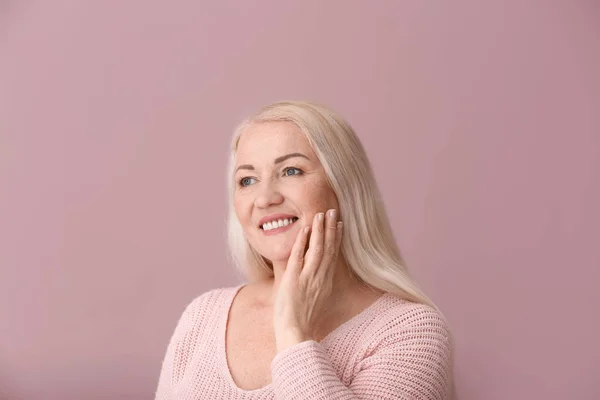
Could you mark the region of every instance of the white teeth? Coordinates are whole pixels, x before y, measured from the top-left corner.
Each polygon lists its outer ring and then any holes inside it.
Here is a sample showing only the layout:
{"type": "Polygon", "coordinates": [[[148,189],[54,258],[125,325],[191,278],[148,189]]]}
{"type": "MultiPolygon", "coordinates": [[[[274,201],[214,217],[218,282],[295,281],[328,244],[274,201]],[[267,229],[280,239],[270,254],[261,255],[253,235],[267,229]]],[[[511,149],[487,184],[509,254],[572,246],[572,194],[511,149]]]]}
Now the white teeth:
{"type": "Polygon", "coordinates": [[[263,230],[267,231],[270,230],[281,227],[286,226],[291,224],[297,220],[297,218],[293,217],[295,218],[285,219],[281,219],[269,222],[266,223],[262,225],[263,230]]]}

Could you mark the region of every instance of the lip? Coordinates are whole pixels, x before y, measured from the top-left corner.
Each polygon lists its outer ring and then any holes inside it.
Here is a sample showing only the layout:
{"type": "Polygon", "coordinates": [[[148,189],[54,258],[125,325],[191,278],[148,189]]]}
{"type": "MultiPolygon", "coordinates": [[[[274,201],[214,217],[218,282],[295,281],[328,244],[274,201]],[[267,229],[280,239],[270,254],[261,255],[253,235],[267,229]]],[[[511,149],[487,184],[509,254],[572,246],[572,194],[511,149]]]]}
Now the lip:
{"type": "MultiPolygon", "coordinates": [[[[261,228],[264,223],[273,221],[274,220],[283,219],[298,218],[294,215],[286,214],[271,214],[260,219],[258,225],[259,229],[261,228]]],[[[276,228],[274,231],[277,230],[276,228]]]]}

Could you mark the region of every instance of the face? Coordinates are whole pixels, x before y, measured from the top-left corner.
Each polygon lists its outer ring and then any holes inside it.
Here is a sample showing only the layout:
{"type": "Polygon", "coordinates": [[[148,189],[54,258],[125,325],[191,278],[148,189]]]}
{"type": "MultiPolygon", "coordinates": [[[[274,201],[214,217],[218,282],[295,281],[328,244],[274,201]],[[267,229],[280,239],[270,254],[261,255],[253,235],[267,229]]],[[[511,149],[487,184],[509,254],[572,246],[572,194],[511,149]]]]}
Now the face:
{"type": "Polygon", "coordinates": [[[324,170],[305,136],[296,125],[288,122],[271,122],[250,125],[241,134],[237,149],[236,160],[234,203],[235,211],[250,245],[262,256],[273,262],[287,261],[296,238],[301,228],[307,225],[312,226],[313,219],[316,214],[334,208],[339,210],[335,195],[328,183],[324,170]],[[265,226],[261,223],[266,221],[275,221],[265,226]]]}

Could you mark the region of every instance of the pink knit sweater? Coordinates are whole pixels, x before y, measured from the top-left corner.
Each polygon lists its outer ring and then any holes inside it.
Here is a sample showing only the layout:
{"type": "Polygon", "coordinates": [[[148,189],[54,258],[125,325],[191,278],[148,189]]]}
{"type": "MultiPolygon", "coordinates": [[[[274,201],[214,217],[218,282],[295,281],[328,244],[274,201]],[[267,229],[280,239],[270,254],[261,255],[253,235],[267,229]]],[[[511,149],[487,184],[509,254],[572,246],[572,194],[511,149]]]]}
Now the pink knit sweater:
{"type": "Polygon", "coordinates": [[[365,310],[340,326],[319,342],[311,340],[294,345],[277,354],[271,363],[271,384],[255,390],[243,390],[235,384],[229,370],[225,353],[225,331],[229,310],[235,295],[244,285],[235,287],[214,289],[199,296],[188,305],[181,316],[169,343],[160,373],[155,400],[241,399],[250,400],[268,399],[289,400],[412,399],[437,399],[450,400],[452,396],[452,341],[448,325],[441,314],[429,306],[409,302],[389,293],[384,294],[365,310]]]}

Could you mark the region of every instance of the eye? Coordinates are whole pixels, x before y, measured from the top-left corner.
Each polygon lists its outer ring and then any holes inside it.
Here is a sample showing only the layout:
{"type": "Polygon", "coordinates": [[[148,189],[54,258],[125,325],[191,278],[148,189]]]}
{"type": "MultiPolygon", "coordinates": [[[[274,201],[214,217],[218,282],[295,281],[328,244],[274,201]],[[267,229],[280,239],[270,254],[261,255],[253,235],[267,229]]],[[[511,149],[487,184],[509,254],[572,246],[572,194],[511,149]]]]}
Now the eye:
{"type": "Polygon", "coordinates": [[[299,169],[294,167],[288,167],[284,169],[284,175],[287,176],[301,175],[303,173],[302,170],[299,169]]]}
{"type": "Polygon", "coordinates": [[[252,180],[254,180],[254,178],[248,177],[242,177],[238,182],[241,187],[245,187],[250,185],[252,180]]]}

